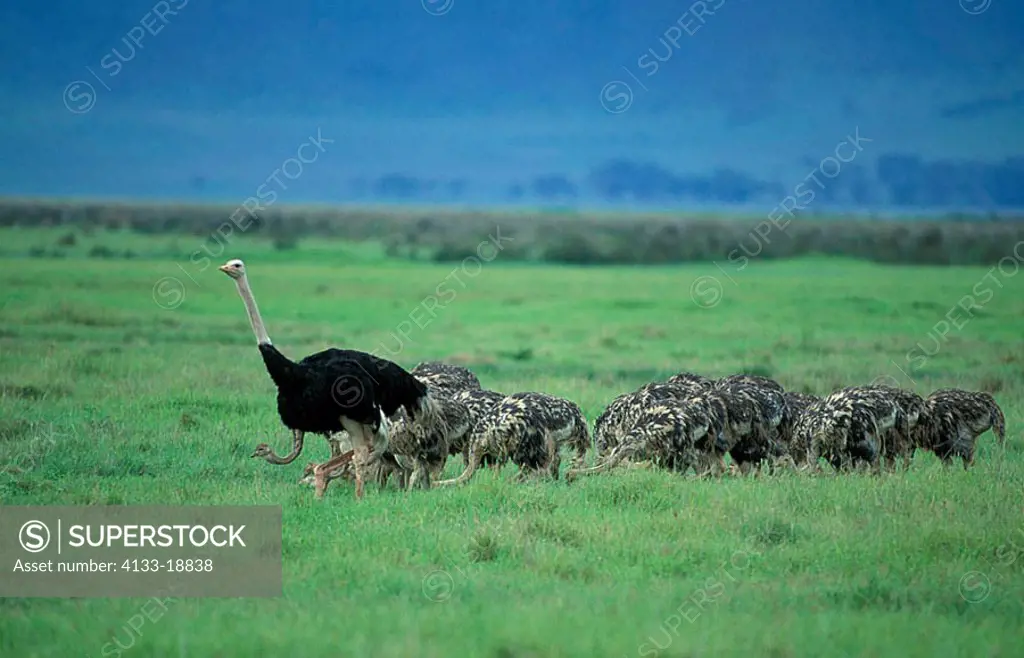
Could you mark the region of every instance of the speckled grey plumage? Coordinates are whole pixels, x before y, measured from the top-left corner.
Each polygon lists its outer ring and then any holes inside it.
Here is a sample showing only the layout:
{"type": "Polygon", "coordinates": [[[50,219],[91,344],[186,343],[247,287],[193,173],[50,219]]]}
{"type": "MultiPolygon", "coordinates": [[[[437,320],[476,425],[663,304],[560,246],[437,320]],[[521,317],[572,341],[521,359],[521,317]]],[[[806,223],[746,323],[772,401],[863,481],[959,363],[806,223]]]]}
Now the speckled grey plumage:
{"type": "Polygon", "coordinates": [[[973,463],[976,440],[982,434],[991,429],[1002,446],[1005,442],[1005,415],[992,395],[984,392],[975,392],[958,389],[938,389],[926,398],[913,433],[914,442],[916,446],[933,452],[948,465],[954,457],[960,457],[966,470],[973,463]]]}
{"type": "Polygon", "coordinates": [[[478,389],[482,388],[480,381],[470,369],[462,366],[436,361],[418,363],[409,373],[435,392],[451,395],[461,391],[478,389]]]}
{"type": "Polygon", "coordinates": [[[567,481],[583,475],[590,475],[606,471],[632,459],[652,462],[657,466],[684,473],[691,468],[700,476],[713,470],[718,457],[707,448],[709,443],[707,438],[711,425],[711,419],[702,405],[671,399],[660,401],[651,401],[645,406],[637,408],[628,430],[598,465],[588,469],[571,469],[567,474],[567,481]]]}
{"type": "Polygon", "coordinates": [[[466,405],[451,397],[439,395],[435,397],[436,409],[436,422],[429,426],[411,422],[405,414],[400,414],[390,428],[388,450],[395,458],[402,470],[409,474],[408,485],[411,489],[418,484],[429,489],[431,477],[436,477],[442,472],[452,444],[464,445],[471,428],[471,417],[466,405]]]}
{"type": "Polygon", "coordinates": [[[470,479],[479,465],[482,454],[491,454],[500,466],[510,460],[520,468],[520,476],[546,471],[554,478],[558,477],[561,446],[567,446],[575,450],[574,464],[582,463],[590,443],[586,420],[579,406],[570,400],[538,392],[523,392],[510,395],[486,412],[474,428],[470,440],[469,465],[458,478],[437,483],[441,485],[463,484],[470,479]]]}
{"type": "Polygon", "coordinates": [[[846,469],[858,463],[865,463],[877,467],[880,452],[885,452],[884,441],[892,428],[901,435],[907,435],[906,417],[901,407],[885,392],[869,387],[849,387],[835,391],[820,402],[811,404],[798,419],[795,431],[795,440],[803,443],[807,450],[807,462],[815,466],[819,457],[823,457],[837,469],[846,469]]]}
{"type": "MultiPolygon", "coordinates": [[[[470,417],[470,431],[464,434],[456,441],[449,444],[449,455],[462,454],[464,468],[469,462],[469,439],[473,429],[486,414],[507,396],[503,393],[487,389],[467,389],[452,395],[453,399],[463,404],[466,408],[470,417]]],[[[481,458],[482,465],[490,465],[494,463],[494,457],[485,453],[481,458]]]]}

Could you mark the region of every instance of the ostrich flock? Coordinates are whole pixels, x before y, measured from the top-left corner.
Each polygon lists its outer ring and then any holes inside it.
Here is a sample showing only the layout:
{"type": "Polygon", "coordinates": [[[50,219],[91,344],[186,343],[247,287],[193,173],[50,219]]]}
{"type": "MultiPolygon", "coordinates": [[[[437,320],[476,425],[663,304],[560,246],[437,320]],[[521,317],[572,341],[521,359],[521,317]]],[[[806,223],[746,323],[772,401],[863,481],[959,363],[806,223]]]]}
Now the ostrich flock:
{"type": "Polygon", "coordinates": [[[821,458],[838,472],[853,469],[908,468],[916,449],[932,451],[947,464],[959,456],[965,469],[973,463],[976,438],[991,429],[1002,445],[1006,438],[1003,412],[989,393],[952,389],[938,389],[925,398],[905,389],[881,385],[843,387],[824,397],[784,390],[778,382],[763,376],[739,374],[713,379],[686,371],[615,397],[594,423],[593,440],[580,406],[569,400],[539,392],[505,393],[484,389],[476,375],[466,367],[440,362],[424,362],[409,371],[392,362],[361,351],[331,348],[292,362],[271,344],[252,293],[243,261],[234,258],[218,268],[234,280],[242,298],[267,371],[278,389],[277,406],[282,423],[293,432],[292,452],[282,458],[263,442],[251,454],[273,464],[290,464],[301,454],[305,433],[324,435],[330,447],[330,460],[307,464],[300,482],[314,484],[317,498],[323,497],[330,480],[355,480],[355,498],[362,498],[367,477],[384,487],[393,473],[401,489],[465,484],[482,464],[498,469],[511,460],[519,469],[518,479],[547,474],[558,480],[563,447],[573,452],[566,480],[604,472],[622,464],[644,462],[686,475],[691,469],[699,478],[782,468],[818,472],[821,458]],[[465,471],[453,480],[438,480],[449,457],[461,453],[465,471]],[[594,448],[597,465],[585,467],[587,451],[594,448]]]}

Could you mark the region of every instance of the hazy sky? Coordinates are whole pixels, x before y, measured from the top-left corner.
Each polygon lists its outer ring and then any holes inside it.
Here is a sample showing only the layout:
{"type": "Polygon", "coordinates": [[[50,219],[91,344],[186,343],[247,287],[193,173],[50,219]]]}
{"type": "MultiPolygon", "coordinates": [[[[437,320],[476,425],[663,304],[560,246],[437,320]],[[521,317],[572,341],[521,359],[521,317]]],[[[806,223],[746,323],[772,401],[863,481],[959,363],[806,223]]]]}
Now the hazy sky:
{"type": "MultiPolygon", "coordinates": [[[[261,0],[125,0],[115,3],[8,0],[0,11],[0,89],[5,119],[0,126],[3,169],[0,193],[235,197],[248,194],[316,132],[333,141],[289,188],[289,202],[338,199],[350,179],[399,172],[422,177],[468,178],[485,188],[552,172],[580,176],[604,160],[622,157],[652,161],[683,173],[728,167],[771,179],[798,178],[856,128],[874,141],[863,152],[865,163],[883,152],[915,154],[927,159],[995,160],[1024,154],[1024,5],[1010,0],[835,0],[824,2],[730,0],[567,3],[562,0],[359,0],[280,3],[261,0]],[[630,85],[631,105],[614,114],[602,106],[602,89],[614,80],[630,85]]],[[[605,89],[605,105],[621,110],[627,92],[619,83],[605,89]]]]}

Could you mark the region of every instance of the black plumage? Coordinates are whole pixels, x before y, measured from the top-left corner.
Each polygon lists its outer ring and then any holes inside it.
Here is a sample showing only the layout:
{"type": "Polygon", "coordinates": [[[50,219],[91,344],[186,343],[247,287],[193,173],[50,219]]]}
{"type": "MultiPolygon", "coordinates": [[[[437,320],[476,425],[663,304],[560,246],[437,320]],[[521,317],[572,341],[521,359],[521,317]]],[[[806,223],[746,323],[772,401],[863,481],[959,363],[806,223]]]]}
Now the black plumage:
{"type": "Polygon", "coordinates": [[[380,428],[381,414],[391,418],[402,407],[414,420],[419,413],[420,405],[427,395],[427,387],[397,364],[360,351],[332,348],[308,356],[296,363],[281,354],[273,345],[263,344],[258,346],[268,372],[278,389],[277,401],[279,416],[286,427],[311,433],[324,434],[343,431],[341,416],[371,427],[375,432],[380,428]]]}

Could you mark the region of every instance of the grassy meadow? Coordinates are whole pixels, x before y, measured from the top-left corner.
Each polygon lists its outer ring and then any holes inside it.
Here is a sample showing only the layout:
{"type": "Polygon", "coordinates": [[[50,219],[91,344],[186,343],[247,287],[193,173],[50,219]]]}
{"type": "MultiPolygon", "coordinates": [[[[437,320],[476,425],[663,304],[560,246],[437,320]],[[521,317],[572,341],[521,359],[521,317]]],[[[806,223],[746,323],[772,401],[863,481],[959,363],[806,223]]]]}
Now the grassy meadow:
{"type": "MultiPolygon", "coordinates": [[[[188,259],[204,237],[97,230],[85,234],[62,228],[0,228],[0,465],[0,499],[5,504],[270,504],[283,506],[284,597],[276,599],[181,599],[170,602],[166,614],[135,633],[127,624],[145,599],[0,599],[0,654],[22,658],[114,655],[168,657],[275,655],[379,657],[890,656],[1019,656],[1024,613],[1024,277],[1011,268],[885,265],[826,257],[749,262],[742,271],[706,264],[582,267],[508,261],[433,263],[391,258],[383,244],[304,239],[283,251],[266,236],[239,235],[203,269],[188,259]],[[786,475],[701,481],[636,468],[578,480],[513,484],[514,466],[496,477],[485,468],[464,488],[407,492],[371,486],[358,504],[350,483],[335,481],[322,501],[297,482],[306,461],[326,459],[327,442],[313,435],[292,465],[274,466],[248,456],[261,440],[285,452],[291,437],[276,415],[274,394],[234,285],[215,266],[231,257],[242,257],[270,334],[281,351],[296,359],[331,345],[376,351],[408,368],[423,360],[448,360],[471,367],[486,387],[508,392],[536,389],[579,402],[591,423],[615,395],[685,369],[716,376],[745,371],[771,376],[790,389],[819,393],[880,379],[927,393],[948,386],[991,391],[1006,412],[1006,447],[983,434],[975,468],[944,468],[933,456],[919,453],[909,473],[828,477],[786,475]],[[969,315],[955,307],[967,294],[977,301],[969,315]]],[[[445,472],[461,471],[461,459],[453,458],[445,472]]]]}

